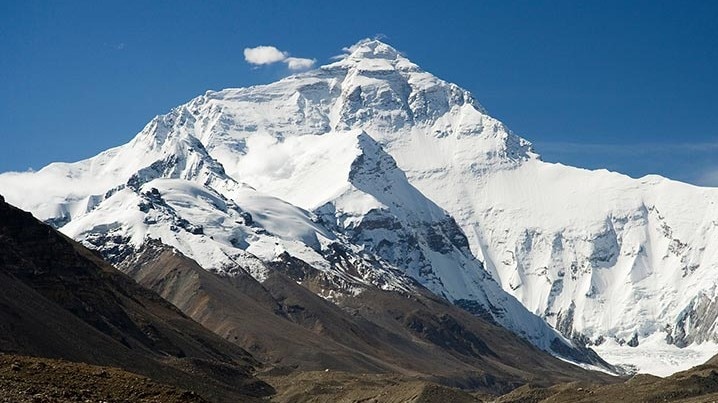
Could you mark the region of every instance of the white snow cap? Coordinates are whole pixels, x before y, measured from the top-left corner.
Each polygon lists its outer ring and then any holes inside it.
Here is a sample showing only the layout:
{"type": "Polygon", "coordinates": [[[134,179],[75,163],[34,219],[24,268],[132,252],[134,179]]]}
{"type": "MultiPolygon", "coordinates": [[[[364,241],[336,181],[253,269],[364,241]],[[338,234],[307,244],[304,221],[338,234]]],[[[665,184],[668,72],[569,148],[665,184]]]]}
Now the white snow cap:
{"type": "Polygon", "coordinates": [[[377,39],[366,38],[349,47],[344,49],[348,57],[359,58],[376,58],[393,59],[400,55],[400,52],[391,46],[377,39]]]}

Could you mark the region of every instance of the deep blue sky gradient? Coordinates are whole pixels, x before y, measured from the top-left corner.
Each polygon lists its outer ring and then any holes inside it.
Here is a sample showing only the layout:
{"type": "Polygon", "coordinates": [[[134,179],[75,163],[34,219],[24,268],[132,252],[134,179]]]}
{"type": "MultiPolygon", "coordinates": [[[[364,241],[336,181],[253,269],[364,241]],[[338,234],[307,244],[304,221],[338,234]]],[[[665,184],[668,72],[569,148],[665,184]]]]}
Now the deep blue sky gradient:
{"type": "Polygon", "coordinates": [[[453,2],[323,1],[301,2],[248,1],[236,2],[164,1],[0,1],[0,171],[37,169],[52,161],[76,161],[129,140],[154,116],[209,90],[271,82],[289,73],[282,64],[254,69],[243,60],[243,48],[271,44],[298,57],[316,58],[321,65],[361,38],[379,35],[425,69],[471,91],[491,113],[534,144],[545,160],[592,168],[604,167],[638,177],[652,172],[689,182],[718,185],[718,1],[599,1],[473,1],[453,2]]]}

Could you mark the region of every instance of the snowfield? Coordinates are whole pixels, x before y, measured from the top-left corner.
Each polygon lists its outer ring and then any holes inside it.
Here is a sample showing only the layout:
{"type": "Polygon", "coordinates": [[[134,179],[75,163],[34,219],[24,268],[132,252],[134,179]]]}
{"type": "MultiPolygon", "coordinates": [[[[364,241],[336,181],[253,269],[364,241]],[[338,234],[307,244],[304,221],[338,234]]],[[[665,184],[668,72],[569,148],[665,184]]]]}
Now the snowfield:
{"type": "Polygon", "coordinates": [[[621,366],[637,373],[645,373],[663,377],[671,375],[677,372],[683,371],[702,364],[715,355],[718,350],[718,345],[714,342],[707,342],[700,344],[693,344],[683,348],[679,348],[674,345],[667,345],[660,335],[656,334],[646,339],[637,348],[627,348],[613,341],[609,341],[602,345],[594,348],[603,358],[612,364],[621,366]]]}

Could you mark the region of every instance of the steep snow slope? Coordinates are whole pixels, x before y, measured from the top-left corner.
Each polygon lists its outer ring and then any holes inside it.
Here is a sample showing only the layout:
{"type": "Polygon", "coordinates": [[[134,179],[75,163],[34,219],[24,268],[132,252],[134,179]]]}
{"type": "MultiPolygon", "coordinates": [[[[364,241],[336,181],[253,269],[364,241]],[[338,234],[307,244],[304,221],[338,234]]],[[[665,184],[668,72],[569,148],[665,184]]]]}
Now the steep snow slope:
{"type": "MultiPolygon", "coordinates": [[[[474,227],[475,244],[494,268],[505,288],[510,290],[532,310],[553,319],[560,329],[567,332],[573,329],[593,337],[618,337],[629,341],[637,332],[639,339],[672,326],[673,341],[679,345],[713,338],[712,329],[705,327],[706,332],[687,322],[680,323],[680,312],[704,291],[711,300],[718,271],[718,253],[709,247],[718,241],[718,210],[716,204],[718,193],[715,189],[703,189],[657,177],[648,177],[637,180],[604,171],[589,171],[535,161],[530,161],[515,169],[500,171],[477,181],[485,196],[473,199],[473,210],[480,212],[481,225],[474,227]],[[523,223],[521,228],[510,225],[517,222],[523,223]]],[[[462,221],[467,227],[474,224],[468,216],[462,221]]]]}
{"type": "MultiPolygon", "coordinates": [[[[637,180],[605,171],[589,171],[532,160],[515,169],[500,171],[477,180],[482,196],[472,200],[473,214],[459,218],[488,267],[492,268],[502,285],[534,312],[543,316],[565,334],[602,347],[598,351],[623,362],[638,366],[640,370],[662,375],[689,367],[691,363],[679,349],[668,348],[666,344],[685,347],[695,343],[710,343],[712,347],[698,349],[693,361],[701,361],[717,351],[715,293],[718,276],[718,256],[711,246],[718,242],[718,227],[717,193],[715,189],[703,189],[657,177],[647,177],[637,180]],[[650,342],[646,347],[640,346],[641,353],[628,351],[645,340],[650,342]],[[662,362],[645,361],[653,350],[662,362]]],[[[457,202],[435,194],[436,198],[447,205],[457,202]]]]}
{"type": "MultiPolygon", "coordinates": [[[[59,225],[94,211],[98,203],[113,196],[105,190],[120,187],[128,177],[136,177],[140,187],[157,178],[188,179],[245,208],[235,194],[243,190],[279,199],[315,213],[305,213],[310,222],[321,216],[324,230],[303,227],[320,241],[319,253],[304,230],[274,237],[282,241],[276,251],[306,245],[304,257],[321,266],[321,244],[332,235],[377,255],[437,292],[470,308],[470,300],[483,304],[478,288],[487,294],[486,272],[527,307],[568,335],[589,344],[612,338],[633,345],[652,335],[665,335],[666,342],[681,346],[718,338],[714,325],[718,310],[714,303],[718,256],[710,246],[718,240],[717,189],[703,189],[652,176],[637,180],[604,171],[589,171],[542,162],[527,143],[485,112],[468,91],[434,77],[382,42],[365,39],[350,48],[344,58],[332,64],[267,85],[207,93],[154,120],[130,143],[78,164],[53,164],[35,174],[0,174],[0,191],[8,193],[8,199],[59,225]],[[369,160],[379,169],[356,170],[366,150],[376,148],[369,160]],[[407,246],[395,257],[384,242],[403,242],[407,246]],[[447,246],[445,253],[431,249],[435,239],[447,246]],[[439,228],[440,236],[435,238],[429,229],[439,228]],[[105,178],[90,186],[88,178],[105,178]],[[186,140],[177,147],[174,135],[186,140]],[[25,189],[48,187],[35,193],[25,189]]],[[[248,233],[241,249],[267,260],[273,255],[270,242],[251,250],[248,233]]],[[[87,216],[85,224],[67,224],[77,237],[95,221],[87,216]]],[[[174,245],[199,260],[203,259],[179,242],[174,245]]],[[[144,195],[162,183],[134,190],[144,195]]],[[[202,242],[227,244],[219,235],[202,242]]],[[[174,193],[166,186],[159,193],[174,193]]]]}

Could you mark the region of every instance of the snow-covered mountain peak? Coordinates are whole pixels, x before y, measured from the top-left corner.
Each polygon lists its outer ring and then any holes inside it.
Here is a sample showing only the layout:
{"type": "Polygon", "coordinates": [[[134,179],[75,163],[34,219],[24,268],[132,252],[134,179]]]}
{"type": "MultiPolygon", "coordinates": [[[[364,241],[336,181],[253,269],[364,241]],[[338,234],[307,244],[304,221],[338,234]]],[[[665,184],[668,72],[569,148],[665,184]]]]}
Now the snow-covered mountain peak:
{"type": "Polygon", "coordinates": [[[10,202],[28,210],[78,239],[105,240],[95,234],[136,235],[136,244],[156,235],[209,268],[223,269],[243,259],[269,261],[286,252],[328,273],[336,273],[333,260],[326,256],[329,244],[345,242],[357,260],[366,251],[383,263],[378,266],[366,262],[360,283],[387,264],[383,282],[401,290],[407,285],[391,271],[400,270],[444,297],[475,311],[492,310],[495,318],[545,348],[554,332],[515,301],[510,294],[569,337],[596,344],[611,340],[619,344],[665,335],[669,343],[680,345],[718,339],[718,330],[694,319],[706,312],[718,316],[712,289],[718,281],[718,254],[713,246],[718,238],[718,195],[714,189],[703,189],[655,177],[635,179],[605,171],[591,171],[542,162],[527,141],[487,114],[470,93],[423,70],[394,48],[378,40],[364,40],[347,49],[347,54],[336,62],[265,85],[208,92],[152,120],[131,142],[75,164],[52,164],[35,173],[0,174],[0,189],[10,202]],[[245,224],[244,212],[254,217],[252,226],[245,224]]]}
{"type": "Polygon", "coordinates": [[[347,49],[348,53],[340,61],[320,67],[318,75],[328,75],[333,77],[332,88],[340,89],[340,95],[334,108],[335,120],[334,129],[347,129],[353,127],[358,122],[373,120],[374,124],[386,125],[393,130],[403,128],[407,123],[421,124],[432,123],[440,116],[448,112],[453,108],[468,105],[484,115],[484,110],[468,91],[462,89],[454,84],[448,83],[425,71],[389,45],[378,40],[364,40],[347,49]],[[363,108],[358,108],[358,103],[362,104],[363,108]]]}
{"type": "Polygon", "coordinates": [[[371,39],[367,38],[359,41],[355,44],[347,48],[348,53],[347,57],[356,59],[363,58],[370,58],[395,59],[401,56],[400,52],[391,46],[377,39],[371,39]]]}
{"type": "Polygon", "coordinates": [[[398,70],[406,72],[412,71],[417,72],[421,71],[419,67],[410,61],[398,51],[386,43],[373,39],[365,39],[360,41],[351,47],[345,48],[346,54],[339,56],[339,61],[321,67],[322,70],[351,69],[355,69],[363,71],[382,71],[398,70]]]}
{"type": "Polygon", "coordinates": [[[279,143],[285,142],[292,137],[362,130],[382,145],[396,160],[402,170],[427,169],[438,174],[450,165],[460,165],[463,169],[479,172],[498,166],[510,167],[529,159],[536,158],[528,141],[514,134],[499,121],[489,116],[469,92],[422,70],[389,45],[377,40],[364,40],[349,48],[346,56],[337,62],[266,85],[207,92],[153,122],[158,127],[147,147],[152,147],[152,141],[161,142],[165,132],[184,131],[202,142],[210,154],[222,164],[230,176],[241,181],[249,181],[239,165],[252,143],[258,146],[257,138],[279,143]],[[418,146],[405,155],[399,148],[418,146]]]}

